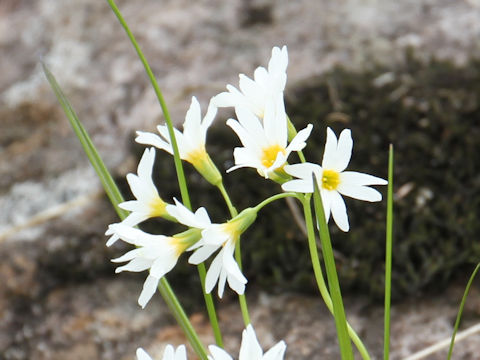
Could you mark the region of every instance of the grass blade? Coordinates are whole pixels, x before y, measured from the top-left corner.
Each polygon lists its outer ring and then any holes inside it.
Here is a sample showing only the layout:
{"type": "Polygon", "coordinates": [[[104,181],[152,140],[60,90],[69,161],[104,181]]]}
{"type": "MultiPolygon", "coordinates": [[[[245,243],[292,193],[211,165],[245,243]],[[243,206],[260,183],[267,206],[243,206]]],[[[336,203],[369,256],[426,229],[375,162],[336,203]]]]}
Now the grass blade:
{"type": "Polygon", "coordinates": [[[455,338],[458,331],[459,326],[467,296],[468,296],[469,290],[474,279],[476,275],[480,268],[480,264],[479,262],[474,270],[466,286],[461,302],[454,327],[454,330],[451,339],[447,360],[450,360],[453,352],[453,348],[455,343],[455,338]]]}
{"type": "Polygon", "coordinates": [[[313,181],[315,189],[313,194],[315,212],[318,226],[327,276],[331,298],[333,303],[333,315],[334,315],[341,356],[342,360],[353,360],[353,353],[352,346],[348,332],[345,312],[337,274],[331,241],[327,223],[326,222],[324,210],[320,193],[318,186],[317,179],[314,177],[313,181]]]}
{"type": "MultiPolygon", "coordinates": [[[[43,69],[48,80],[70,123],[91,163],[99,177],[106,192],[119,217],[123,220],[128,214],[128,212],[118,207],[118,204],[124,201],[123,197],[90,138],[88,134],[75,113],[70,103],[63,93],[55,78],[46,65],[42,63],[43,69]]],[[[195,351],[202,359],[207,359],[206,350],[198,337],[182,307],[172,290],[166,278],[164,276],[160,281],[159,286],[159,290],[167,305],[179,324],[182,328],[195,351]]]]}
{"type": "Polygon", "coordinates": [[[122,219],[128,215],[128,212],[118,207],[118,204],[123,201],[123,198],[113,179],[105,166],[85,129],[79,120],[68,100],[63,93],[55,78],[44,63],[42,63],[43,70],[53,90],[65,113],[85,152],[100,179],[103,186],[118,215],[122,219]]]}
{"type": "Polygon", "coordinates": [[[388,172],[387,206],[386,227],[386,243],[385,266],[385,287],[384,318],[384,360],[389,360],[390,338],[390,318],[391,296],[391,283],[392,261],[393,228],[393,154],[393,146],[391,143],[389,149],[388,172]]]}

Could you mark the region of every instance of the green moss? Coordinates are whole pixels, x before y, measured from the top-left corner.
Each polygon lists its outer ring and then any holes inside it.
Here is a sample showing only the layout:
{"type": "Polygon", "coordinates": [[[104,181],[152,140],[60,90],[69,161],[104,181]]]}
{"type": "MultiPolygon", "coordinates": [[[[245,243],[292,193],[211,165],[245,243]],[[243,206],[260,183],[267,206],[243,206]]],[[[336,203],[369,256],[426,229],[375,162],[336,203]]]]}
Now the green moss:
{"type": "MultiPolygon", "coordinates": [[[[396,196],[394,226],[395,233],[393,259],[393,290],[396,297],[417,292],[426,287],[441,289],[461,266],[480,259],[476,236],[480,230],[478,219],[480,212],[480,159],[477,155],[480,150],[480,62],[474,60],[461,69],[447,62],[433,60],[425,64],[408,55],[404,66],[394,70],[379,68],[363,73],[352,73],[338,68],[325,76],[297,86],[288,100],[288,110],[296,124],[314,123],[317,130],[324,131],[325,126],[331,126],[337,133],[346,127],[351,128],[355,144],[350,169],[374,174],[386,178],[388,143],[395,145],[395,169],[394,180],[396,196]],[[375,80],[387,72],[391,81],[381,86],[375,86],[375,80]]],[[[347,234],[334,234],[334,246],[343,255],[339,270],[344,287],[351,287],[381,297],[383,289],[384,223],[385,204],[370,204],[347,200],[352,230],[347,234]]],[[[321,161],[324,135],[310,140],[308,149],[310,159],[321,161]]]]}

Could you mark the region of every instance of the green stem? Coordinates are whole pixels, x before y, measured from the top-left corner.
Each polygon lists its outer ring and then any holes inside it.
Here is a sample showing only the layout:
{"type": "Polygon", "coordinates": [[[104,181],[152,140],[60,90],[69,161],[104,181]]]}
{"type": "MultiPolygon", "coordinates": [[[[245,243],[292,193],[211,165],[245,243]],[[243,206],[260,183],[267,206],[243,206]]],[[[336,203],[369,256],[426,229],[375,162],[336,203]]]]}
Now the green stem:
{"type": "MultiPolygon", "coordinates": [[[[310,205],[310,197],[308,194],[302,201],[307,230],[307,234],[311,258],[318,289],[329,311],[333,314],[333,303],[327,288],[321,268],[315,237],[315,233],[310,205]]],[[[371,359],[365,346],[350,324],[347,322],[348,333],[353,342],[364,360],[369,360],[371,359]]]]}
{"type": "Polygon", "coordinates": [[[238,211],[237,210],[232,203],[232,202],[224,186],[223,182],[220,182],[217,186],[221,193],[226,203],[229,210],[230,214],[232,218],[238,215],[238,211]]]}
{"type": "Polygon", "coordinates": [[[454,330],[451,339],[448,353],[447,358],[447,360],[451,359],[455,342],[455,338],[458,331],[464,307],[470,288],[475,277],[480,268],[480,263],[478,263],[475,268],[471,276],[470,277],[465,289],[464,292],[458,312],[454,327],[454,330]]]}
{"type": "Polygon", "coordinates": [[[179,154],[177,142],[174,134],[173,125],[170,114],[162,93],[151,68],[139,46],[133,34],[129,28],[120,11],[113,0],[107,0],[108,3],[117,17],[121,25],[125,31],[129,39],[136,51],[138,56],[142,63],[156,95],[163,112],[168,130],[171,144],[173,150],[174,160],[176,171],[181,193],[182,201],[187,208],[191,208],[183,167],[179,154]]]}
{"type": "Polygon", "coordinates": [[[298,199],[300,199],[298,193],[290,192],[285,192],[287,193],[282,193],[274,195],[264,200],[253,208],[257,211],[257,212],[267,205],[274,201],[284,198],[290,197],[294,197],[298,199]]]}
{"type": "Polygon", "coordinates": [[[211,323],[214,334],[215,339],[217,346],[222,347],[223,349],[223,344],[222,335],[220,329],[213,299],[212,295],[205,292],[205,288],[206,268],[204,263],[200,263],[197,268],[201,282],[201,285],[207,310],[208,315],[211,323]]]}
{"type": "Polygon", "coordinates": [[[196,354],[203,360],[207,360],[207,353],[196,332],[192,326],[188,318],[165,277],[163,277],[160,281],[158,288],[163,298],[175,318],[177,322],[181,326],[189,341],[196,354]]]}
{"type": "MultiPolygon", "coordinates": [[[[179,154],[178,145],[174,133],[172,120],[162,93],[151,68],[139,46],[133,34],[130,30],[120,11],[113,0],[107,0],[107,1],[126,33],[130,41],[134,47],[138,56],[142,63],[156,95],[163,112],[168,131],[173,152],[175,167],[183,204],[191,211],[191,204],[181,159],[179,154]]],[[[202,291],[203,291],[209,317],[216,339],[220,339],[220,344],[216,343],[221,347],[221,333],[218,322],[213,301],[211,294],[206,294],[204,286],[202,285],[202,291]]],[[[200,265],[198,268],[202,284],[205,283],[205,267],[202,272],[200,265]]],[[[202,359],[206,358],[204,350],[202,353],[197,353],[202,359]]]]}
{"type": "Polygon", "coordinates": [[[388,172],[387,208],[386,231],[385,280],[384,323],[384,360],[389,360],[390,336],[390,325],[391,289],[392,258],[393,230],[393,145],[390,145],[389,151],[388,172]]]}
{"type": "MultiPolygon", "coordinates": [[[[251,323],[245,294],[238,295],[243,320],[244,322],[245,327],[246,327],[251,323]]],[[[242,271],[243,272],[242,260],[240,242],[240,238],[239,238],[236,243],[235,248],[235,258],[239,266],[241,272],[242,271]]]]}
{"type": "MultiPolygon", "coordinates": [[[[326,220],[320,192],[317,180],[314,175],[313,179],[315,190],[313,195],[316,218],[318,226],[323,255],[329,288],[333,304],[333,311],[341,355],[342,360],[353,360],[353,352],[350,338],[348,334],[347,324],[345,312],[335,264],[328,226],[326,220]]],[[[307,208],[311,209],[309,203],[307,208]]]]}

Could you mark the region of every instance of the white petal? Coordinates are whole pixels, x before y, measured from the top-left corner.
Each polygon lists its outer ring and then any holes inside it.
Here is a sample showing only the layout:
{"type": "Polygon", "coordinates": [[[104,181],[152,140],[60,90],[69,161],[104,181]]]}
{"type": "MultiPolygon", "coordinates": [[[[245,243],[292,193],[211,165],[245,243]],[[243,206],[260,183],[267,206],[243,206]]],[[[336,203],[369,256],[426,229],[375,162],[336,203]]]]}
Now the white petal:
{"type": "Polygon", "coordinates": [[[174,199],[175,205],[167,205],[166,208],[167,213],[176,219],[181,223],[187,226],[199,229],[207,228],[211,223],[207,213],[205,209],[203,208],[198,209],[196,213],[193,213],[180,202],[175,198],[174,199]]]}
{"type": "Polygon", "coordinates": [[[122,224],[127,225],[125,226],[133,227],[147,219],[149,216],[142,212],[133,212],[127,216],[121,223],[122,224]]]}
{"type": "Polygon", "coordinates": [[[144,152],[140,161],[138,165],[137,172],[138,176],[143,179],[151,179],[152,173],[152,169],[155,159],[155,149],[153,148],[147,148],[144,152]]]}
{"type": "MultiPolygon", "coordinates": [[[[179,152],[181,158],[184,159],[186,154],[195,149],[195,147],[192,148],[192,144],[185,141],[183,133],[177,129],[173,128],[174,135],[176,139],[179,152]]],[[[158,125],[157,130],[163,138],[164,138],[168,145],[168,149],[163,149],[173,155],[173,149],[170,144],[170,136],[168,128],[166,125],[158,125]]]]}
{"type": "Polygon", "coordinates": [[[244,286],[247,282],[247,280],[241,271],[238,264],[235,260],[233,256],[234,245],[232,245],[232,250],[228,249],[227,245],[222,249],[223,255],[223,267],[227,273],[227,279],[233,290],[240,294],[243,294],[245,288],[244,286]]]}
{"type": "Polygon", "coordinates": [[[245,148],[256,149],[260,151],[263,143],[261,139],[254,138],[238,121],[232,119],[228,119],[226,123],[236,134],[245,148]]]}
{"type": "Polygon", "coordinates": [[[320,191],[321,197],[325,215],[327,225],[330,217],[331,207],[331,201],[332,203],[331,195],[332,191],[329,191],[321,188],[320,191]]]}
{"type": "Polygon", "coordinates": [[[147,145],[151,145],[168,152],[172,153],[171,145],[162,139],[158,135],[151,133],[147,132],[137,131],[137,136],[135,140],[138,143],[147,145]]]}
{"type": "Polygon", "coordinates": [[[287,119],[285,111],[283,98],[283,94],[279,94],[274,98],[266,103],[263,121],[264,129],[267,138],[270,145],[277,144],[285,148],[287,144],[288,134],[287,123],[287,119]]]}
{"type": "Polygon", "coordinates": [[[223,268],[221,268],[221,270],[218,281],[217,289],[218,297],[222,299],[223,295],[225,287],[227,277],[227,273],[225,269],[223,268]]]}
{"type": "Polygon", "coordinates": [[[263,164],[261,163],[260,156],[254,151],[250,148],[242,148],[236,147],[234,150],[234,159],[236,165],[228,169],[227,173],[242,167],[250,167],[258,169],[263,168],[263,164]]]}
{"type": "Polygon", "coordinates": [[[178,257],[174,249],[165,249],[165,252],[159,257],[155,259],[150,269],[150,274],[154,277],[159,279],[163,277],[167,273],[173,269],[177,262],[178,257]]]}
{"type": "Polygon", "coordinates": [[[262,360],[283,360],[285,351],[286,351],[286,345],[284,341],[281,341],[278,343],[265,353],[262,360]]]}
{"type": "Polygon", "coordinates": [[[181,345],[176,349],[175,356],[174,360],[187,360],[187,356],[186,349],[185,345],[181,345]]]}
{"type": "MultiPolygon", "coordinates": [[[[117,234],[113,234],[108,240],[106,244],[107,247],[109,247],[115,243],[115,242],[119,240],[119,236],[117,234]]],[[[108,235],[110,234],[105,234],[108,235]]]]}
{"type": "Polygon", "coordinates": [[[206,276],[205,285],[205,289],[206,293],[210,293],[215,286],[219,278],[222,267],[222,259],[220,254],[218,254],[214,259],[211,264],[207,272],[206,276]]]}
{"type": "Polygon", "coordinates": [[[324,152],[322,163],[322,167],[328,169],[332,169],[335,165],[336,156],[337,148],[337,139],[335,134],[332,129],[328,126],[327,131],[326,142],[324,152]]]}
{"type": "Polygon", "coordinates": [[[211,100],[214,106],[219,107],[234,107],[236,102],[235,103],[236,96],[233,94],[229,92],[223,92],[213,97],[211,100]]]}
{"type": "Polygon", "coordinates": [[[132,212],[136,211],[140,211],[144,209],[144,206],[137,200],[129,200],[118,204],[118,208],[119,207],[122,209],[132,212]]]}
{"type": "Polygon", "coordinates": [[[261,360],[263,353],[262,349],[258,341],[254,330],[252,325],[248,325],[246,329],[242,332],[242,341],[239,356],[240,360],[246,359],[257,360],[261,360]]]}
{"type": "Polygon", "coordinates": [[[149,275],[144,283],[142,291],[138,299],[138,304],[144,309],[146,305],[153,296],[158,286],[159,279],[156,278],[150,275],[149,275]]]}
{"type": "Polygon", "coordinates": [[[240,107],[236,106],[236,112],[238,121],[248,136],[249,140],[244,143],[245,138],[241,138],[236,130],[237,134],[244,145],[248,147],[252,146],[256,146],[260,148],[267,144],[267,138],[265,134],[265,130],[263,127],[261,122],[258,117],[253,114],[250,110],[245,107],[240,107]]]}
{"type": "Polygon", "coordinates": [[[311,193],[313,193],[314,190],[313,185],[313,181],[311,180],[295,179],[282,184],[282,189],[287,192],[311,193]]]}
{"type": "Polygon", "coordinates": [[[348,166],[351,157],[353,145],[353,141],[351,135],[351,129],[344,129],[341,133],[338,141],[336,157],[335,162],[335,167],[331,169],[341,172],[348,166]]]}
{"type": "Polygon", "coordinates": [[[153,260],[139,257],[135,257],[137,258],[132,259],[129,263],[123,266],[117,268],[115,271],[117,273],[124,271],[139,272],[149,269],[152,264],[153,260]]]}
{"type": "Polygon", "coordinates": [[[207,228],[202,231],[202,238],[204,239],[205,243],[205,244],[219,246],[229,240],[230,236],[230,234],[223,230],[223,224],[213,224],[213,225],[207,228]]]}
{"type": "Polygon", "coordinates": [[[206,133],[202,131],[201,124],[201,110],[200,105],[198,101],[195,96],[193,96],[189,110],[187,112],[183,126],[183,135],[185,139],[195,148],[204,146],[206,133]]]}
{"type": "Polygon", "coordinates": [[[246,282],[241,281],[237,278],[228,274],[227,275],[227,280],[230,288],[240,295],[243,295],[245,291],[245,287],[246,282]]]}
{"type": "Polygon", "coordinates": [[[308,126],[297,133],[297,134],[288,146],[287,149],[288,152],[297,151],[299,151],[303,149],[306,145],[306,141],[310,135],[313,128],[313,124],[309,124],[308,126]]]}
{"type": "Polygon", "coordinates": [[[175,352],[175,350],[173,346],[169,344],[165,348],[162,360],[174,360],[175,352]]]}
{"type": "Polygon", "coordinates": [[[345,171],[340,174],[340,180],[341,184],[350,185],[385,185],[389,183],[381,178],[366,174],[357,172],[349,171],[345,171]]]}
{"type": "Polygon", "coordinates": [[[186,125],[194,124],[193,125],[199,124],[197,125],[199,125],[201,121],[201,110],[200,105],[196,97],[192,95],[191,104],[186,114],[184,127],[186,125]]]}
{"type": "Polygon", "coordinates": [[[356,199],[365,201],[374,202],[381,201],[382,197],[381,193],[375,189],[365,186],[348,185],[340,184],[337,189],[342,195],[351,197],[356,199]]]}
{"type": "Polygon", "coordinates": [[[290,165],[285,165],[284,169],[289,175],[306,180],[311,180],[313,176],[313,173],[316,172],[320,173],[321,172],[321,168],[319,165],[306,162],[307,163],[302,163],[290,165]]]}
{"type": "Polygon", "coordinates": [[[268,85],[269,74],[267,70],[263,67],[259,66],[261,67],[256,68],[254,72],[254,78],[255,82],[259,84],[263,87],[268,85]]]}
{"type": "Polygon", "coordinates": [[[239,74],[239,87],[242,92],[250,98],[258,98],[262,96],[262,92],[257,83],[243,74],[239,74]]]}
{"type": "MultiPolygon", "coordinates": [[[[116,263],[119,262],[124,262],[129,261],[137,257],[141,257],[143,252],[143,249],[141,248],[138,248],[131,250],[119,257],[111,260],[111,261],[116,263]]],[[[121,270],[120,271],[117,267],[116,272],[120,272],[121,270]]]]}
{"type": "Polygon", "coordinates": [[[126,178],[128,183],[131,191],[135,198],[144,200],[144,202],[149,197],[150,193],[147,189],[145,189],[144,183],[137,175],[130,173],[126,175],[126,178]]]}
{"type": "Polygon", "coordinates": [[[136,352],[136,354],[137,360],[152,360],[152,359],[142,348],[138,348],[136,352]]]}
{"type": "Polygon", "coordinates": [[[166,237],[162,235],[154,235],[146,233],[138,229],[120,223],[110,225],[109,228],[112,228],[114,232],[118,234],[121,238],[124,241],[137,246],[151,246],[165,239],[166,237]]]}
{"type": "Polygon", "coordinates": [[[202,247],[198,249],[189,257],[188,262],[192,264],[197,265],[203,262],[212,255],[215,251],[219,249],[219,246],[205,245],[202,246],[202,247]]]}
{"type": "Polygon", "coordinates": [[[206,132],[213,122],[217,113],[217,106],[213,103],[211,99],[207,109],[207,112],[203,120],[201,125],[204,132],[206,132]]]}
{"type": "Polygon", "coordinates": [[[343,199],[340,194],[336,191],[330,191],[330,198],[331,202],[330,204],[331,208],[332,216],[335,222],[340,229],[345,232],[349,232],[349,226],[345,203],[343,199]]]}
{"type": "Polygon", "coordinates": [[[268,65],[268,69],[269,73],[276,74],[281,74],[286,72],[286,69],[288,65],[288,56],[287,47],[283,45],[282,49],[275,47],[272,49],[272,53],[271,58],[268,65]]]}
{"type": "Polygon", "coordinates": [[[214,360],[233,360],[233,358],[224,350],[214,345],[210,345],[208,348],[210,352],[213,357],[208,357],[211,358],[214,360]]]}

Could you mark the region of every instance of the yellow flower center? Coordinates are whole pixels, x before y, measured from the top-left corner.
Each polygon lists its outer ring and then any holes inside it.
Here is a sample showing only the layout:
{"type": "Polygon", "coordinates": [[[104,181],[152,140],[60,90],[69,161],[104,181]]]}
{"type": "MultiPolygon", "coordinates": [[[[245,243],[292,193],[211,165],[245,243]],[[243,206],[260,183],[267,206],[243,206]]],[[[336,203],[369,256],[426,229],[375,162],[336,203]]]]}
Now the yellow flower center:
{"type": "Polygon", "coordinates": [[[203,163],[206,159],[208,155],[207,154],[205,147],[202,146],[202,147],[190,152],[185,156],[185,160],[189,162],[194,166],[198,166],[203,163]]]}
{"type": "Polygon", "coordinates": [[[175,254],[177,258],[178,257],[186,250],[187,246],[184,246],[186,245],[182,243],[181,239],[179,239],[175,237],[168,237],[167,240],[170,244],[170,246],[175,250],[175,254]]]}
{"type": "Polygon", "coordinates": [[[161,217],[166,214],[166,205],[167,205],[160,197],[156,197],[149,203],[150,209],[150,216],[153,217],[161,217]]]}
{"type": "MultiPolygon", "coordinates": [[[[226,233],[230,234],[230,238],[232,239],[235,244],[237,240],[238,240],[241,234],[241,230],[240,230],[236,221],[231,221],[224,224],[223,225],[223,229],[226,233]]],[[[223,246],[226,244],[225,243],[221,245],[223,246]]]]}
{"type": "Polygon", "coordinates": [[[186,249],[190,247],[194,244],[201,239],[201,229],[190,228],[189,230],[183,232],[167,238],[171,246],[175,249],[175,253],[177,257],[181,255],[186,249]]]}
{"type": "Polygon", "coordinates": [[[276,144],[262,149],[262,152],[263,150],[261,161],[263,166],[264,165],[268,169],[271,165],[272,166],[276,159],[279,152],[280,152],[285,155],[286,154],[286,150],[281,146],[276,144]]]}
{"type": "Polygon", "coordinates": [[[333,170],[324,170],[323,172],[321,182],[322,180],[322,187],[327,190],[335,190],[338,186],[340,183],[340,178],[339,173],[333,170]]]}

